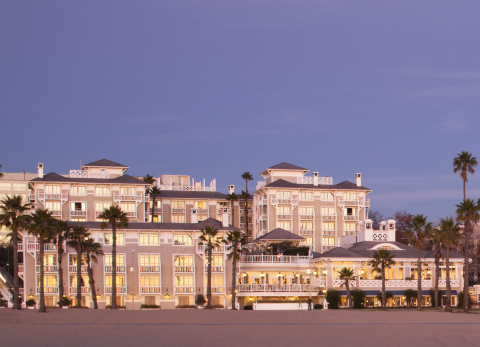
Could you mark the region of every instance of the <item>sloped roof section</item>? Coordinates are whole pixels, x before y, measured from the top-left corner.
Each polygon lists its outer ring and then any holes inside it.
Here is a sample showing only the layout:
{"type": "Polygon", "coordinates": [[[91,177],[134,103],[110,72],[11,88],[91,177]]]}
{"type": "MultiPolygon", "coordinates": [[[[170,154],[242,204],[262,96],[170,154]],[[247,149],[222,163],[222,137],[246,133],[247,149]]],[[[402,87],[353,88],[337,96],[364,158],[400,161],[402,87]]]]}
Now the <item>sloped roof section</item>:
{"type": "Polygon", "coordinates": [[[359,254],[348,249],[341,247],[336,247],[332,249],[323,253],[324,254],[316,253],[313,256],[314,260],[316,258],[323,258],[327,257],[336,258],[362,258],[362,255],[359,254]]]}
{"type": "Polygon", "coordinates": [[[340,183],[332,185],[320,185],[320,184],[316,186],[312,184],[299,184],[290,182],[282,179],[279,179],[264,186],[266,187],[275,188],[286,188],[309,189],[327,189],[350,190],[372,190],[368,188],[361,186],[360,187],[353,183],[348,181],[344,181],[340,183]]]}
{"type": "Polygon", "coordinates": [[[122,164],[117,163],[107,159],[101,159],[87,164],[85,164],[81,166],[90,167],[118,167],[127,168],[129,167],[122,164]]]}
{"type": "Polygon", "coordinates": [[[277,228],[264,235],[263,235],[258,238],[254,240],[254,242],[259,241],[302,241],[306,239],[298,235],[292,233],[286,230],[279,228],[277,228]]]}
{"type": "Polygon", "coordinates": [[[37,178],[30,180],[33,182],[61,182],[84,183],[88,183],[111,184],[127,184],[148,185],[147,183],[132,176],[128,175],[123,175],[112,179],[106,178],[76,178],[66,177],[53,172],[47,174],[42,178],[37,178]]]}
{"type": "MultiPolygon", "coordinates": [[[[226,199],[227,195],[219,192],[199,191],[190,191],[168,190],[161,190],[161,193],[156,195],[156,199],[167,198],[181,198],[202,199],[226,199]]],[[[153,197],[153,194],[149,195],[153,197]]]]}
{"type": "Polygon", "coordinates": [[[305,171],[309,171],[309,170],[292,164],[284,162],[281,163],[270,167],[268,169],[287,170],[292,170],[305,171]]]}

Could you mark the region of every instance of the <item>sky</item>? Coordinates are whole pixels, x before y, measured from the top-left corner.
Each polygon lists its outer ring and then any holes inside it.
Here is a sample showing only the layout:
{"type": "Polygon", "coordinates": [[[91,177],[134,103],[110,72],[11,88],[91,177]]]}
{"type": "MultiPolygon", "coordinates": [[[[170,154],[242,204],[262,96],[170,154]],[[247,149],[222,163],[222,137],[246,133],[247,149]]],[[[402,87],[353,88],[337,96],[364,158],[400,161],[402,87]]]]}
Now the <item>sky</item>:
{"type": "MultiPolygon", "coordinates": [[[[266,168],[284,161],[333,177],[334,182],[355,181],[355,172],[363,173],[362,185],[372,189],[371,206],[388,217],[398,210],[426,214],[431,222],[454,213],[455,205],[462,200],[462,180],[453,171],[453,158],[464,149],[480,159],[480,38],[480,1],[404,1],[283,0],[67,1],[14,1],[0,0],[0,125],[2,144],[0,159],[4,172],[36,172],[36,163],[45,163],[45,172],[66,173],[84,163],[105,158],[130,166],[128,173],[134,175],[188,174],[196,180],[217,178],[217,190],[227,192],[228,184],[235,184],[237,192],[245,185],[240,176],[245,171],[251,172],[256,181],[263,180],[259,173],[266,168]]],[[[480,198],[480,166],[467,185],[467,198],[480,198]]]]}

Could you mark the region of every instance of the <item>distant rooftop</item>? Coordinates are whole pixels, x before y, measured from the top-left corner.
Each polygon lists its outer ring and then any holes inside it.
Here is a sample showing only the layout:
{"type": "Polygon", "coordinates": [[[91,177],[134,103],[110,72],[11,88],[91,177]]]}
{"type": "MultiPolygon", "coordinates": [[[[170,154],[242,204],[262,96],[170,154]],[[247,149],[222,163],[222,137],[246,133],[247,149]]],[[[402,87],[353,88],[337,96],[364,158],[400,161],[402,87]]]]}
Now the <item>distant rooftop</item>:
{"type": "Polygon", "coordinates": [[[283,162],[276,165],[272,166],[266,169],[286,170],[290,170],[305,171],[309,171],[309,170],[292,164],[284,162],[283,162]]]}
{"type": "Polygon", "coordinates": [[[118,167],[127,168],[129,167],[122,164],[117,163],[107,159],[102,159],[86,164],[82,165],[82,167],[118,167]]]}

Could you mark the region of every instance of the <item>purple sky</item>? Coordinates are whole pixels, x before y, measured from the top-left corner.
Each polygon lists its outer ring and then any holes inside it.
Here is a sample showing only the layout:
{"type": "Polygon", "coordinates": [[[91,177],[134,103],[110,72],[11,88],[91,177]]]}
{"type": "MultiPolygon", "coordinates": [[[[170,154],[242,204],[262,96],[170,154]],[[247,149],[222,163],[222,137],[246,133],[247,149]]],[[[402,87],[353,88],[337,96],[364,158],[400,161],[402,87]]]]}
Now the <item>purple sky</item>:
{"type": "MultiPolygon", "coordinates": [[[[479,133],[480,119],[480,1],[322,1],[318,0],[166,1],[4,1],[0,3],[0,108],[2,148],[0,159],[4,172],[27,171],[36,172],[36,162],[45,162],[46,172],[64,173],[84,163],[105,157],[130,166],[129,174],[189,174],[197,180],[217,178],[218,190],[225,192],[228,184],[237,184],[237,190],[244,186],[240,178],[242,171],[251,171],[257,181],[263,168],[285,161],[334,177],[335,184],[345,180],[354,181],[355,172],[363,172],[363,184],[374,191],[370,196],[372,206],[388,216],[398,209],[427,214],[432,221],[454,212],[454,205],[462,200],[461,179],[452,171],[452,159],[460,150],[468,150],[480,159],[479,133]]],[[[480,198],[480,167],[467,186],[467,196],[480,198]]]]}

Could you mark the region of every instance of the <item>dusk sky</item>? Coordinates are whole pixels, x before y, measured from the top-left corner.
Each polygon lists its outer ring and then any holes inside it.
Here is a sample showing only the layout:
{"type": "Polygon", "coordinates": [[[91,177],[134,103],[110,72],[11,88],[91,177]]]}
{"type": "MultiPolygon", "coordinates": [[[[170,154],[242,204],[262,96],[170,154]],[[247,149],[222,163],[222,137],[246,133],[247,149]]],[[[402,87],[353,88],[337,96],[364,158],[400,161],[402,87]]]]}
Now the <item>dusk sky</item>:
{"type": "MultiPolygon", "coordinates": [[[[188,174],[196,180],[216,178],[218,191],[227,192],[227,184],[236,184],[237,193],[245,186],[240,174],[249,170],[258,182],[262,169],[284,161],[333,177],[334,182],[354,181],[356,171],[363,174],[363,185],[372,189],[371,206],[388,217],[397,210],[426,214],[432,222],[453,212],[455,204],[462,200],[462,180],[453,171],[452,160],[462,150],[470,151],[480,160],[480,1],[322,1],[318,0],[168,1],[14,1],[0,0],[0,108],[2,147],[0,159],[4,172],[36,172],[36,163],[44,162],[46,172],[66,173],[84,163],[105,158],[130,166],[130,175],[188,174]]],[[[467,184],[467,197],[480,198],[480,166],[467,184]]]]}

